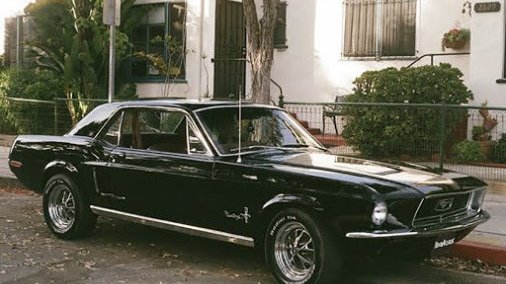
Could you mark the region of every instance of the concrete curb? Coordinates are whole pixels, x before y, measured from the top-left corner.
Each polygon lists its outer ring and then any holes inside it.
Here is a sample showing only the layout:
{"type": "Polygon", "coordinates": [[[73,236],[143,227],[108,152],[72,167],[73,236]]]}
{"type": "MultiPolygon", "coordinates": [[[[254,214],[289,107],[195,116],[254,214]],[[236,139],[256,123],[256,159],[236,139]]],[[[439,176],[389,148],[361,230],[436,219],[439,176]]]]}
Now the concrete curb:
{"type": "Polygon", "coordinates": [[[482,243],[467,241],[463,240],[454,245],[450,251],[450,254],[453,256],[468,259],[478,259],[486,263],[500,265],[506,265],[506,248],[482,243]]]}

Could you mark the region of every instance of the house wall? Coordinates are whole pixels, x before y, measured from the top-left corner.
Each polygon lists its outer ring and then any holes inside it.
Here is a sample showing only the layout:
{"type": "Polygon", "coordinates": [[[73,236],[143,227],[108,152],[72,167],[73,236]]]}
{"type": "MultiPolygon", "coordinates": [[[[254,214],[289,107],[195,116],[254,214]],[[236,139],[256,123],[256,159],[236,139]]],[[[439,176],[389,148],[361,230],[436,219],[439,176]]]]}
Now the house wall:
{"type": "MultiPolygon", "coordinates": [[[[500,12],[488,13],[473,13],[471,20],[471,44],[472,50],[470,60],[470,84],[475,96],[474,104],[479,105],[482,103],[487,102],[489,106],[506,106],[506,83],[497,83],[496,80],[504,78],[503,69],[505,62],[504,58],[505,38],[505,19],[504,0],[498,0],[502,3],[500,12]]],[[[473,5],[477,3],[486,1],[473,1],[473,5]]]]}
{"type": "MultiPolygon", "coordinates": [[[[286,101],[317,102],[332,102],[336,95],[350,93],[353,87],[352,81],[365,71],[382,69],[388,67],[401,67],[406,66],[412,62],[414,58],[399,60],[352,60],[341,57],[343,43],[344,23],[343,1],[329,0],[289,0],[287,12],[287,43],[289,47],[285,50],[279,50],[275,52],[275,60],[272,78],[283,86],[286,101]]],[[[469,15],[461,13],[463,1],[419,0],[417,8],[417,31],[416,40],[417,56],[429,53],[443,53],[441,46],[441,38],[445,32],[454,27],[469,27],[469,15]]],[[[465,75],[465,83],[469,85],[469,55],[440,58],[436,59],[436,63],[441,61],[448,62],[461,70],[465,75]]],[[[419,64],[430,64],[430,59],[421,60],[419,64]]],[[[278,91],[272,87],[272,93],[275,97],[278,91]]],[[[448,48],[447,53],[456,52],[448,48]]]]}
{"type": "MultiPolygon", "coordinates": [[[[287,0],[287,42],[288,48],[275,50],[275,60],[271,77],[282,86],[286,101],[317,102],[330,102],[339,94],[346,94],[352,91],[354,79],[367,70],[377,70],[388,67],[403,67],[411,63],[415,58],[399,60],[353,60],[342,57],[343,35],[343,0],[287,0]]],[[[480,104],[486,100],[489,105],[506,105],[506,84],[498,84],[495,80],[503,77],[505,20],[504,7],[497,13],[474,13],[470,16],[461,12],[463,1],[419,0],[417,5],[416,56],[431,53],[452,53],[472,50],[471,55],[440,57],[435,59],[435,63],[447,62],[460,69],[464,74],[464,82],[473,92],[476,98],[471,104],[480,104]],[[471,42],[464,50],[457,51],[449,49],[442,51],[441,40],[443,33],[454,27],[470,28],[472,33],[471,42]]],[[[138,83],[138,94],[142,97],[158,97],[164,94],[164,90],[168,88],[170,97],[184,97],[192,99],[213,97],[214,66],[211,60],[214,56],[215,16],[216,0],[188,0],[187,35],[186,82],[168,85],[157,83],[138,83]]],[[[136,4],[160,3],[174,0],[138,0],[136,4]]],[[[250,76],[247,70],[246,86],[247,94],[250,93],[250,76]]],[[[279,94],[278,90],[272,86],[272,97],[276,100],[279,94]]],[[[430,64],[430,58],[419,61],[418,65],[430,64]]],[[[505,0],[499,0],[503,6],[505,0]]],[[[473,4],[483,0],[475,0],[473,4]]]]}

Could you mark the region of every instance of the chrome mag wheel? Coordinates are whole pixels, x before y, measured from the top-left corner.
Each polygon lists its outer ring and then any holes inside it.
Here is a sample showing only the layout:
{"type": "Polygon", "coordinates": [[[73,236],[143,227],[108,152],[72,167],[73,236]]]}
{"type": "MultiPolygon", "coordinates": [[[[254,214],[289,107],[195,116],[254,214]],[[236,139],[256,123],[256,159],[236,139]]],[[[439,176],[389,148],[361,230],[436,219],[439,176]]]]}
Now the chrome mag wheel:
{"type": "Polygon", "coordinates": [[[276,233],[274,247],[274,252],[275,260],[280,271],[289,282],[298,282],[303,283],[310,279],[315,269],[315,259],[316,259],[313,239],[308,229],[302,224],[296,221],[292,221],[284,224],[276,233]]]}
{"type": "Polygon", "coordinates": [[[76,205],[74,197],[70,189],[64,184],[58,184],[49,192],[48,201],[48,212],[50,219],[54,226],[54,230],[59,233],[65,233],[71,228],[74,223],[75,219],[75,213],[76,205]]]}

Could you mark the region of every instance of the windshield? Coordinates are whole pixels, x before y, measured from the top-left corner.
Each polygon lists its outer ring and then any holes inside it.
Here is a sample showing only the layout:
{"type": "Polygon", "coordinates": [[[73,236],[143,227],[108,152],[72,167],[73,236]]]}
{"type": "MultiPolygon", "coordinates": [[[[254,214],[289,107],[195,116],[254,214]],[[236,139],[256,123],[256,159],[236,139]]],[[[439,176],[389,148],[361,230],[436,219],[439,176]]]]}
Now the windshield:
{"type": "MultiPolygon", "coordinates": [[[[255,107],[242,107],[241,132],[241,150],[258,150],[268,148],[321,148],[322,146],[316,141],[291,117],[286,112],[275,109],[255,107]]],[[[222,108],[214,108],[200,111],[198,114],[206,130],[221,154],[236,154],[239,150],[239,130],[238,117],[239,115],[237,107],[226,107],[222,108]]]]}

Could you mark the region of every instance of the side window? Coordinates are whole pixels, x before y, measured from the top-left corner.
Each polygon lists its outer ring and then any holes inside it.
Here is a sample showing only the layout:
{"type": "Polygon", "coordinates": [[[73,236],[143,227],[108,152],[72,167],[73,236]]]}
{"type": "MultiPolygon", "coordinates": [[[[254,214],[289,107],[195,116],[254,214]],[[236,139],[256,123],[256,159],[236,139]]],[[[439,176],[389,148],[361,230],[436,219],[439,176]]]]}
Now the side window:
{"type": "Polygon", "coordinates": [[[188,130],[188,135],[189,133],[188,140],[189,150],[190,154],[206,154],[207,152],[206,148],[200,138],[196,135],[196,131],[194,130],[193,126],[189,125],[188,130]]]}
{"type": "Polygon", "coordinates": [[[196,154],[207,154],[207,149],[202,141],[193,125],[192,126],[184,112],[175,110],[143,109],[128,109],[117,114],[103,136],[103,140],[115,146],[126,148],[185,154],[191,153],[196,154]]]}
{"type": "Polygon", "coordinates": [[[108,143],[115,146],[119,145],[120,130],[120,126],[122,118],[122,113],[124,112],[118,112],[113,119],[113,123],[108,127],[107,131],[104,135],[103,140],[108,143]]]}

